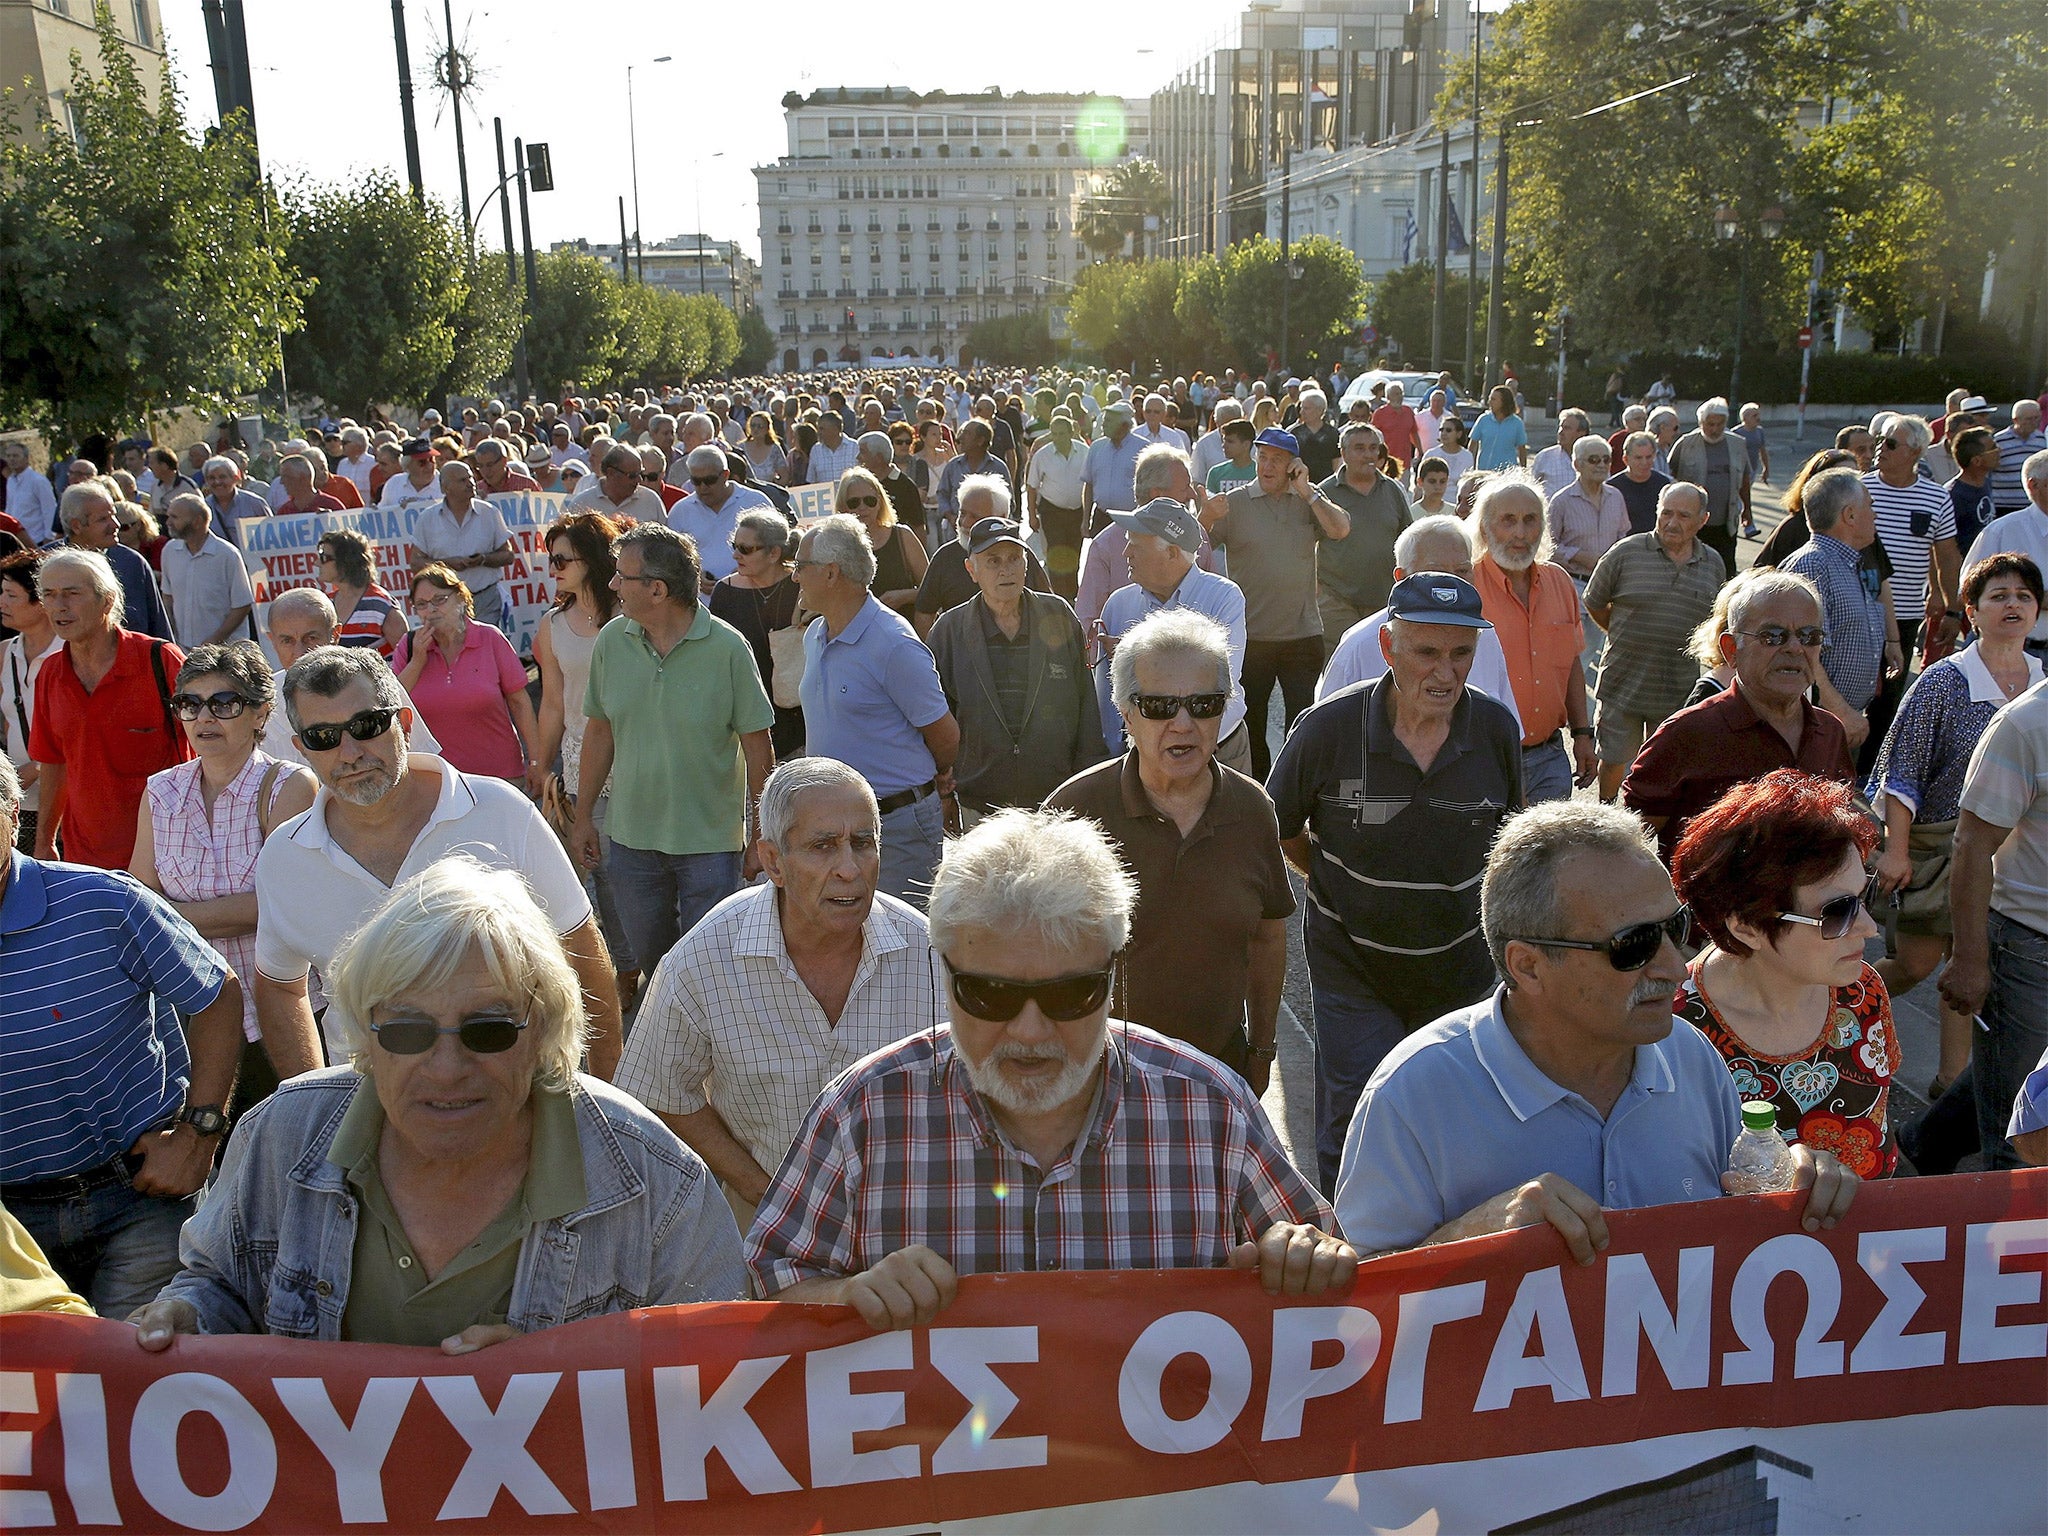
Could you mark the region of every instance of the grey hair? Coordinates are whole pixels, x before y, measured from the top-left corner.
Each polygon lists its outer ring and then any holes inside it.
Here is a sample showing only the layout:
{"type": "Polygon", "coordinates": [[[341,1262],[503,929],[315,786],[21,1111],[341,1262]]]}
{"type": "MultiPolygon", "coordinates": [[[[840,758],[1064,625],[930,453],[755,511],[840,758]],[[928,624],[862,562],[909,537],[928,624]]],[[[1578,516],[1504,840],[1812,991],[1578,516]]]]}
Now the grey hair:
{"type": "Polygon", "coordinates": [[[856,442],[857,452],[866,455],[879,455],[884,461],[893,460],[894,450],[893,441],[886,432],[869,432],[861,435],[856,442]]]}
{"type": "Polygon", "coordinates": [[[0,816],[12,821],[19,813],[22,796],[22,790],[17,772],[6,754],[0,752],[0,816]]]}
{"type": "Polygon", "coordinates": [[[275,700],[275,677],[260,648],[253,641],[242,639],[219,644],[209,643],[195,647],[186,657],[177,674],[176,687],[182,691],[192,679],[209,674],[218,674],[227,679],[237,693],[250,705],[269,707],[275,700]]]}
{"type": "Polygon", "coordinates": [[[1147,394],[1143,399],[1142,404],[1143,409],[1148,410],[1156,403],[1163,409],[1168,403],[1166,397],[1159,393],[1155,392],[1147,394]]]}
{"type": "Polygon", "coordinates": [[[282,592],[269,603],[268,622],[273,629],[277,622],[302,609],[309,610],[331,631],[338,625],[338,618],[331,599],[317,587],[296,587],[282,592]]]}
{"type": "Polygon", "coordinates": [[[1219,622],[1195,611],[1177,608],[1156,610],[1126,632],[1118,641],[1111,657],[1111,691],[1113,706],[1121,713],[1138,691],[1137,672],[1140,661],[1177,656],[1194,656],[1215,663],[1220,691],[1230,695],[1237,691],[1232,677],[1228,630],[1219,622]]]}
{"type": "Polygon", "coordinates": [[[872,584],[876,569],[875,554],[865,528],[858,519],[849,514],[835,513],[817,520],[804,531],[809,540],[812,561],[837,565],[842,576],[863,588],[872,584]]]}
{"type": "MultiPolygon", "coordinates": [[[[1518,493],[1532,498],[1539,511],[1547,512],[1547,499],[1543,494],[1541,484],[1528,469],[1515,467],[1492,472],[1475,495],[1472,513],[1473,524],[1483,538],[1487,530],[1489,516],[1493,505],[1507,495],[1518,493]]],[[[1540,564],[1550,559],[1554,547],[1546,514],[1544,534],[1534,555],[1535,562],[1540,564]]]]}
{"type": "Polygon", "coordinates": [[[203,495],[189,491],[179,493],[169,498],[165,505],[166,517],[173,510],[183,508],[187,509],[210,525],[212,510],[203,495]]]}
{"type": "Polygon", "coordinates": [[[720,473],[725,473],[730,469],[722,450],[710,444],[704,444],[690,451],[685,459],[686,467],[693,472],[716,470],[720,473]]]}
{"type": "Polygon", "coordinates": [[[797,819],[796,798],[806,791],[825,788],[845,788],[857,791],[864,800],[875,827],[879,830],[880,814],[873,790],[864,776],[841,761],[821,756],[802,756],[780,763],[769,776],[761,793],[758,811],[761,838],[782,850],[797,819]]]}
{"type": "Polygon", "coordinates": [[[642,576],[666,584],[668,599],[691,609],[697,604],[702,571],[701,560],[693,538],[659,523],[641,522],[630,528],[615,541],[613,548],[615,556],[636,548],[641,554],[642,576]]]}
{"type": "Polygon", "coordinates": [[[956,493],[956,505],[962,504],[971,493],[984,492],[990,496],[994,504],[992,515],[1008,519],[1012,516],[1013,498],[1007,478],[1000,474],[980,474],[963,477],[956,493]]]}
{"type": "Polygon", "coordinates": [[[601,467],[608,470],[625,471],[637,476],[644,466],[640,450],[625,444],[615,443],[601,455],[601,467]]]}
{"type": "Polygon", "coordinates": [[[115,488],[97,476],[65,488],[60,497],[59,508],[61,522],[67,531],[84,517],[89,503],[102,502],[112,509],[118,506],[122,499],[115,488]]]}
{"type": "Polygon", "coordinates": [[[1098,824],[1060,811],[1008,809],[986,819],[964,836],[949,843],[934,878],[927,909],[931,947],[943,957],[964,928],[1000,933],[1031,930],[1061,949],[1078,949],[1097,941],[1113,957],[1127,944],[1138,883],[1124,867],[1110,839],[1098,824]]]}
{"type": "MultiPolygon", "coordinates": [[[[1297,405],[1305,405],[1312,399],[1328,410],[1328,397],[1319,389],[1305,389],[1298,394],[1297,405]]],[[[1395,384],[1394,388],[1400,387],[1395,384]]]]}
{"type": "Polygon", "coordinates": [[[1665,509],[1674,495],[1689,493],[1697,499],[1699,504],[1691,515],[1700,515],[1707,510],[1706,492],[1699,486],[1689,481],[1674,480],[1659,489],[1655,507],[1660,512],[1665,509]]]}
{"type": "Polygon", "coordinates": [[[1592,429],[1589,415],[1582,408],[1572,407],[1560,412],[1556,423],[1560,429],[1567,424],[1575,424],[1582,433],[1590,433],[1592,429]]]}
{"type": "Polygon", "coordinates": [[[400,709],[407,706],[405,695],[388,663],[371,647],[352,648],[328,645],[308,652],[286,671],[281,688],[287,719],[295,735],[304,730],[297,706],[300,694],[307,693],[323,698],[334,698],[358,680],[368,684],[375,709],[400,709]]]}
{"type": "Polygon", "coordinates": [[[288,470],[295,471],[301,469],[305,471],[309,480],[314,476],[314,466],[305,452],[288,454],[279,460],[278,472],[281,479],[288,470]]]}
{"type": "Polygon", "coordinates": [[[523,1007],[535,1042],[534,1082],[547,1087],[565,1088],[577,1073],[588,1033],[582,991],[559,936],[522,875],[513,869],[490,868],[468,855],[452,854],[427,867],[393,890],[370,918],[340,946],[324,977],[329,994],[345,1015],[352,1063],[367,1076],[373,1063],[371,1017],[376,1008],[402,996],[429,996],[443,992],[474,950],[511,1003],[523,1007]]]}
{"type": "Polygon", "coordinates": [[[716,436],[717,424],[709,414],[702,412],[691,412],[679,425],[679,430],[695,429],[716,436]]]}
{"type": "Polygon", "coordinates": [[[1640,816],[1618,805],[1586,800],[1558,800],[1531,807],[1508,819],[1490,850],[1481,888],[1481,927],[1499,977],[1507,982],[1506,948],[1510,941],[1565,936],[1561,931],[1566,920],[1559,897],[1559,869],[1570,859],[1585,854],[1635,858],[1654,865],[1657,859],[1656,838],[1640,816]]]}
{"type": "Polygon", "coordinates": [[[1639,429],[1646,425],[1649,413],[1646,408],[1640,405],[1631,405],[1625,408],[1623,415],[1623,427],[1632,427],[1639,429]]]}
{"type": "Polygon", "coordinates": [[[1171,468],[1176,465],[1188,471],[1192,482],[1192,466],[1189,456],[1169,443],[1156,443],[1141,451],[1134,466],[1134,497],[1137,505],[1142,506],[1151,500],[1168,493],[1166,488],[1171,479],[1171,468]]]}
{"type": "Polygon", "coordinates": [[[1394,564],[1405,573],[1413,574],[1417,570],[1416,561],[1424,541],[1455,538],[1463,545],[1469,558],[1473,553],[1473,530],[1461,519],[1451,514],[1436,514],[1419,519],[1405,527],[1395,541],[1394,564]]]}
{"type": "Polygon", "coordinates": [[[678,425],[674,415],[665,411],[660,411],[649,417],[646,422],[646,429],[650,432],[664,426],[672,430],[678,425]]]}
{"type": "Polygon", "coordinates": [[[1218,402],[1212,413],[1213,425],[1220,428],[1226,421],[1242,419],[1244,414],[1242,403],[1231,397],[1218,402]]]}
{"type": "Polygon", "coordinates": [[[242,468],[237,461],[224,455],[216,455],[206,459],[201,466],[200,475],[201,480],[218,468],[225,468],[235,474],[238,479],[242,476],[242,468]]]}
{"type": "Polygon", "coordinates": [[[734,532],[752,531],[765,547],[773,547],[787,556],[796,540],[786,519],[771,508],[755,508],[741,514],[734,526],[734,532]]]}
{"type": "Polygon", "coordinates": [[[1622,446],[1624,456],[1630,451],[1645,444],[1654,449],[1658,446],[1656,438],[1649,431],[1631,431],[1624,439],[1622,446]]]}
{"type": "Polygon", "coordinates": [[[46,591],[48,583],[60,570],[71,569],[84,574],[94,591],[109,606],[108,623],[118,627],[125,618],[125,595],[110,561],[102,551],[65,546],[44,557],[35,571],[38,588],[46,591]]]}
{"type": "Polygon", "coordinates": [[[307,460],[315,472],[316,479],[320,474],[329,472],[329,462],[323,448],[317,445],[308,443],[301,451],[301,456],[307,460]]]}
{"type": "Polygon", "coordinates": [[[1662,425],[1676,425],[1680,419],[1678,412],[1669,407],[1660,407],[1649,415],[1647,425],[1653,433],[1662,425]]]}
{"type": "Polygon", "coordinates": [[[1575,441],[1569,454],[1574,464],[1591,460],[1596,454],[1605,462],[1610,462],[1611,450],[1605,440],[1593,434],[1588,430],[1586,434],[1575,441]]]}
{"type": "Polygon", "coordinates": [[[2023,483],[2048,484],[2048,450],[2041,450],[2029,456],[2023,463],[2023,483]]]}
{"type": "Polygon", "coordinates": [[[1730,599],[1725,632],[1734,633],[1748,629],[1751,612],[1771,599],[1794,593],[1802,595],[1812,604],[1817,614],[1825,616],[1825,607],[1820,591],[1814,582],[1800,573],[1778,569],[1754,570],[1730,599]]]}
{"type": "Polygon", "coordinates": [[[341,440],[345,446],[355,444],[367,447],[369,441],[367,433],[359,425],[342,428],[339,434],[341,440]]]}
{"type": "Polygon", "coordinates": [[[1696,420],[1702,423],[1709,417],[1718,415],[1725,420],[1730,418],[1731,412],[1729,403],[1725,397],[1715,396],[1702,401],[1696,410],[1696,420]]]}
{"type": "Polygon", "coordinates": [[[1339,434],[1340,451],[1358,439],[1366,439],[1371,447],[1384,448],[1384,437],[1377,428],[1366,422],[1354,422],[1344,425],[1339,434]]]}
{"type": "Polygon", "coordinates": [[[1822,472],[1808,480],[1802,491],[1801,503],[1811,532],[1823,534],[1831,533],[1837,526],[1843,514],[1866,492],[1859,472],[1847,466],[1822,472]]]}
{"type": "Polygon", "coordinates": [[[1915,451],[1924,453],[1932,442],[1932,431],[1929,423],[1923,418],[1913,415],[1901,414],[1893,417],[1888,424],[1884,435],[1897,437],[1905,440],[1903,445],[1915,451]]]}

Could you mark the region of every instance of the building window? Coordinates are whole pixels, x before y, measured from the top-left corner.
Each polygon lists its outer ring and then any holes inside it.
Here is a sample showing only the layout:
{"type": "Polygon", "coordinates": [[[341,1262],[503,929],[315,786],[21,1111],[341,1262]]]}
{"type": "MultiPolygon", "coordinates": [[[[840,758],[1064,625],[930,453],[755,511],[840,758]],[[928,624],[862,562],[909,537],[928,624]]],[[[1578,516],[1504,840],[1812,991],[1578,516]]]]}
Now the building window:
{"type": "Polygon", "coordinates": [[[869,242],[869,259],[871,263],[879,264],[881,260],[881,246],[879,242],[869,242]]]}
{"type": "Polygon", "coordinates": [[[841,241],[839,245],[839,259],[842,265],[850,265],[852,257],[852,247],[850,242],[841,241]]]}
{"type": "Polygon", "coordinates": [[[135,35],[138,44],[146,48],[153,46],[153,37],[147,0],[133,0],[133,8],[135,35]]]}
{"type": "Polygon", "coordinates": [[[779,246],[780,264],[784,266],[792,265],[792,247],[786,243],[779,246]]]}

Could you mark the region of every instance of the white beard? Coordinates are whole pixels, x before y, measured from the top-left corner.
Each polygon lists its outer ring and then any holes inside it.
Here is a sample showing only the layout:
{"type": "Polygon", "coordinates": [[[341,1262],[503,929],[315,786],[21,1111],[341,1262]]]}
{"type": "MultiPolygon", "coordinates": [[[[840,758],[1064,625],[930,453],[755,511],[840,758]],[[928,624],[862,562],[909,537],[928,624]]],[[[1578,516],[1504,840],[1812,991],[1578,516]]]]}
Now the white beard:
{"type": "Polygon", "coordinates": [[[1065,1103],[1082,1093],[1100,1060],[1107,1035],[1107,1015],[1092,1049],[1076,1060],[1056,1042],[1033,1048],[1013,1041],[1000,1044],[978,1063],[970,1060],[963,1051],[959,1057],[977,1091],[997,1106],[1016,1114],[1038,1114],[1065,1103]],[[1056,1060],[1066,1063],[1052,1079],[1018,1082],[1000,1072],[1000,1062],[1007,1060],[1025,1061],[1056,1060]]]}

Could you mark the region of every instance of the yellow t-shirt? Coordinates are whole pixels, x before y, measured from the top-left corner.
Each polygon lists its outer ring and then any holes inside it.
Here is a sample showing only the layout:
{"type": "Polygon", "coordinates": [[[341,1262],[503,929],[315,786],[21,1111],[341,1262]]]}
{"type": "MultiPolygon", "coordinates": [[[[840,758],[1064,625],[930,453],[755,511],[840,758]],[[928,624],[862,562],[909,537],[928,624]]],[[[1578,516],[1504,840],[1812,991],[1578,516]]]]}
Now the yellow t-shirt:
{"type": "Polygon", "coordinates": [[[92,1308],[69,1288],[50,1263],[33,1237],[5,1207],[0,1205],[0,1313],[34,1312],[39,1311],[94,1316],[92,1308]]]}

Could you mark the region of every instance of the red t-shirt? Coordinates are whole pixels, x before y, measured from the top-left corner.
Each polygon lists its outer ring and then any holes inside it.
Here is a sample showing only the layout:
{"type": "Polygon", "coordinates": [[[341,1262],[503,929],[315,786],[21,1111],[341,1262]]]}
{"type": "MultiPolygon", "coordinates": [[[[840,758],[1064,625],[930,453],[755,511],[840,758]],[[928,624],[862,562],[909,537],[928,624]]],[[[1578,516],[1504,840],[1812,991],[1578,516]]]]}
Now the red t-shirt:
{"type": "Polygon", "coordinates": [[[663,502],[665,508],[673,508],[676,503],[691,493],[687,488],[670,485],[664,482],[655,487],[663,502]]]}
{"type": "Polygon", "coordinates": [[[1405,404],[1399,406],[1383,405],[1372,414],[1372,423],[1380,432],[1384,440],[1387,453],[1405,465],[1413,458],[1419,445],[1419,427],[1414,411],[1405,404]]]}
{"type": "Polygon", "coordinates": [[[175,645],[144,634],[120,631],[115,665],[89,694],[73,669],[68,644],[45,663],[38,678],[29,747],[31,760],[65,768],[60,851],[67,862],[125,871],[132,856],[139,808],[149,775],[189,759],[192,755],[183,730],[167,717],[151,663],[151,647],[161,645],[165,685],[173,687],[185,654],[175,645]]]}
{"type": "Polygon", "coordinates": [[[344,510],[362,509],[363,505],[360,490],[344,475],[330,474],[324,490],[318,494],[332,499],[344,510]]]}
{"type": "MultiPolygon", "coordinates": [[[[276,515],[332,513],[348,510],[342,501],[332,494],[316,492],[311,507],[301,508],[289,500],[276,509],[276,515]]],[[[351,495],[356,494],[354,486],[343,477],[332,476],[329,483],[347,487],[351,495]]],[[[360,507],[359,496],[355,506],[360,507]]]]}

